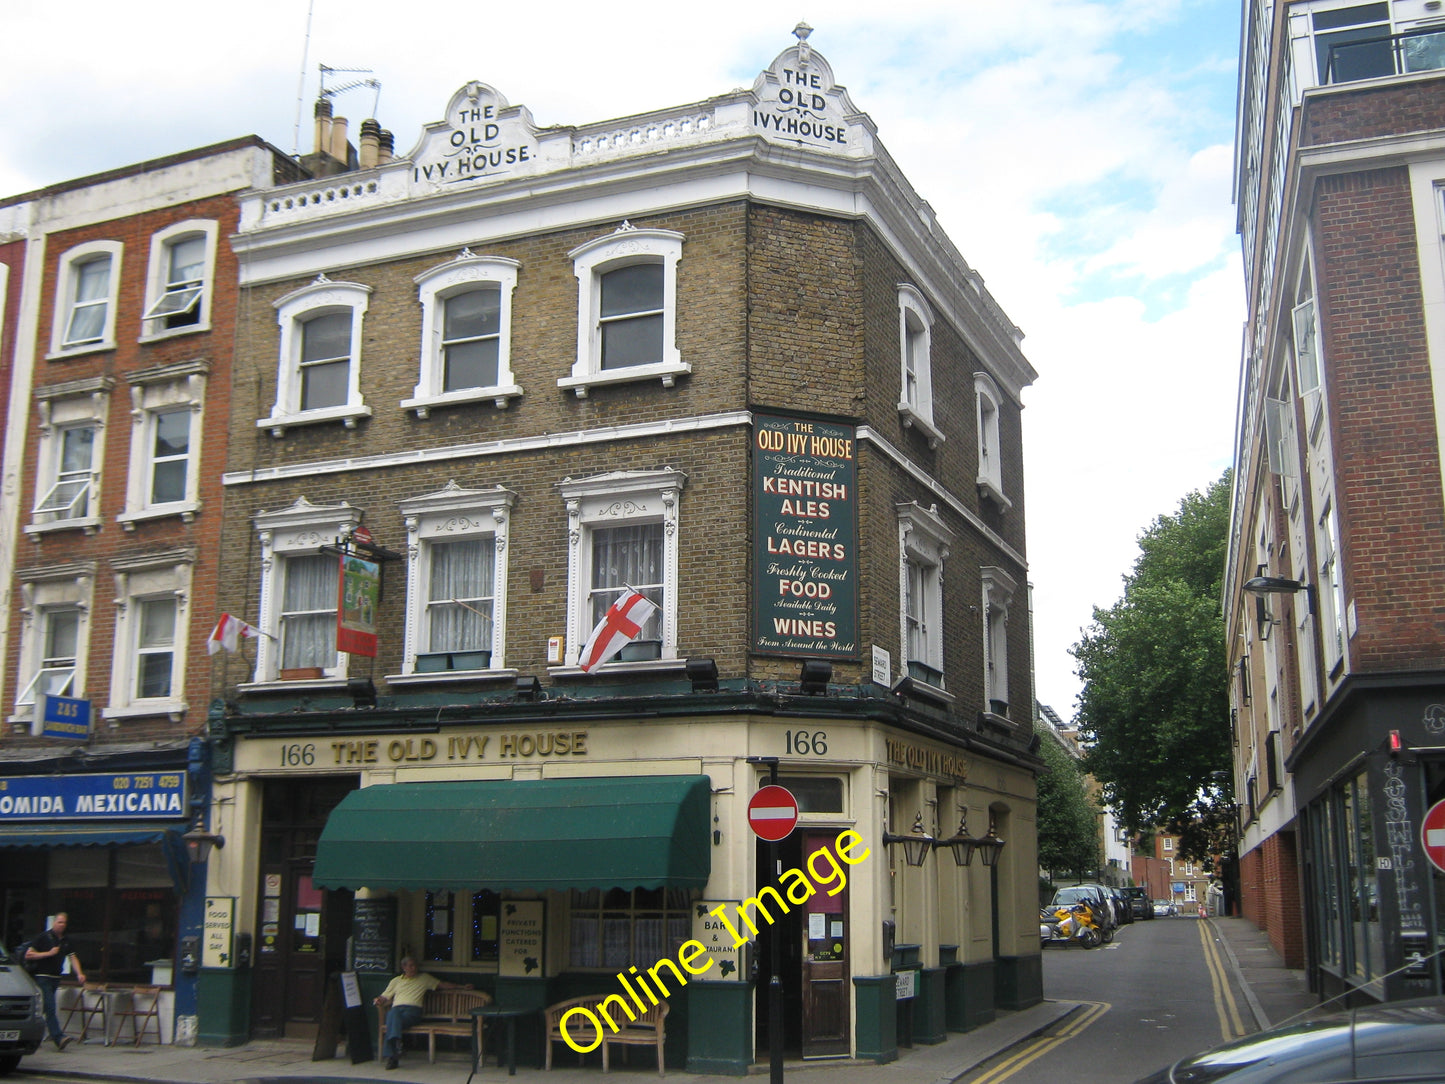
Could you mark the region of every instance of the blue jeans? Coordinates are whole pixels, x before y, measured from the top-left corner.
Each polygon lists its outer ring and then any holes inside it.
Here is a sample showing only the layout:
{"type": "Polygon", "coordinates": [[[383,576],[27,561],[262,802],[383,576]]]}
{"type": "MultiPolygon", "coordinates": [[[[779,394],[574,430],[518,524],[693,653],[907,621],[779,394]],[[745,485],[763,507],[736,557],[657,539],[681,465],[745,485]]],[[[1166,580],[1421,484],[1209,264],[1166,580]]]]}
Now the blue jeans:
{"type": "Polygon", "coordinates": [[[421,1006],[393,1004],[388,1010],[382,1053],[384,1057],[400,1057],[402,1050],[402,1034],[405,1029],[414,1025],[422,1018],[423,1012],[421,1006]]]}
{"type": "Polygon", "coordinates": [[[58,1019],[57,1002],[57,993],[61,980],[58,976],[38,974],[32,976],[41,990],[44,1016],[52,1039],[58,1043],[64,1034],[58,1019]]]}

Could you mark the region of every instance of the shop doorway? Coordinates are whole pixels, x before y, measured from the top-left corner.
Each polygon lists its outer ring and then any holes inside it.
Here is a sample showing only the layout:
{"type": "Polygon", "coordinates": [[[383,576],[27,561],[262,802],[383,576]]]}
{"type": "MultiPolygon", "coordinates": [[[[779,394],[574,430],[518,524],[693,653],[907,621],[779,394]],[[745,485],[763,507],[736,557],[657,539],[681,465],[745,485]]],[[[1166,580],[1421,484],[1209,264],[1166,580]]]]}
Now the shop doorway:
{"type": "Polygon", "coordinates": [[[359,783],[354,776],[339,778],[269,780],[264,785],[258,914],[253,953],[252,1035],[256,1037],[313,1037],[318,1027],[328,979],[344,969],[346,943],[349,936],[353,894],[347,890],[327,891],[314,886],[311,879],[318,839],[332,809],[359,783]]]}

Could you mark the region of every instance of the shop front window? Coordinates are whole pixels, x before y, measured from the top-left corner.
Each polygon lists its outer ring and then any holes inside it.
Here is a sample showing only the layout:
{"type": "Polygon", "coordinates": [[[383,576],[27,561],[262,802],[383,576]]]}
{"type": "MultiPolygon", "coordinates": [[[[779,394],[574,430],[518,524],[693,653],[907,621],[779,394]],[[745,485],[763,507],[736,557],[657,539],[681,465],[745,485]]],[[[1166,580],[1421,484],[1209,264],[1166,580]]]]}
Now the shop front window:
{"type": "Polygon", "coordinates": [[[691,934],[688,893],[685,889],[628,889],[573,891],[572,896],[569,965],[574,968],[625,969],[639,960],[652,960],[675,955],[691,934]]]}
{"type": "Polygon", "coordinates": [[[69,920],[67,934],[90,981],[150,983],[152,962],[173,961],[176,938],[176,896],[160,845],[107,848],[60,848],[51,853],[49,879],[48,914],[67,912],[69,920]]]}

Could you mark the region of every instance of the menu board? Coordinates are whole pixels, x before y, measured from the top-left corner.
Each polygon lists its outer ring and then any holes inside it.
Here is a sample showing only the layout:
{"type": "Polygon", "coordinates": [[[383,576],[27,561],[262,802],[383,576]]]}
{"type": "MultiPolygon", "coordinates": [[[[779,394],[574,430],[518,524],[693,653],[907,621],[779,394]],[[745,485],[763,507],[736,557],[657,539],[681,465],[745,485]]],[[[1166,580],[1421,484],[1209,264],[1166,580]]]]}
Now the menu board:
{"type": "Polygon", "coordinates": [[[353,939],[353,967],[358,972],[392,972],[396,930],[396,900],[392,898],[358,898],[353,901],[352,935],[353,939]]]}

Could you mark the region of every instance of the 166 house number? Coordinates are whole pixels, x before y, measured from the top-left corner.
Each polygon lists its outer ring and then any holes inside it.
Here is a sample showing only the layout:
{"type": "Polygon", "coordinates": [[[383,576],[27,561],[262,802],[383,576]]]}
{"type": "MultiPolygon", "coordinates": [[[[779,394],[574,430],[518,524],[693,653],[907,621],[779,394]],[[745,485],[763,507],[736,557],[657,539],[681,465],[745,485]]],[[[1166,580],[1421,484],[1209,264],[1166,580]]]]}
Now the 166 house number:
{"type": "Polygon", "coordinates": [[[826,731],[789,730],[785,731],[786,739],[786,752],[790,755],[826,755],[828,747],[826,731]]]}

